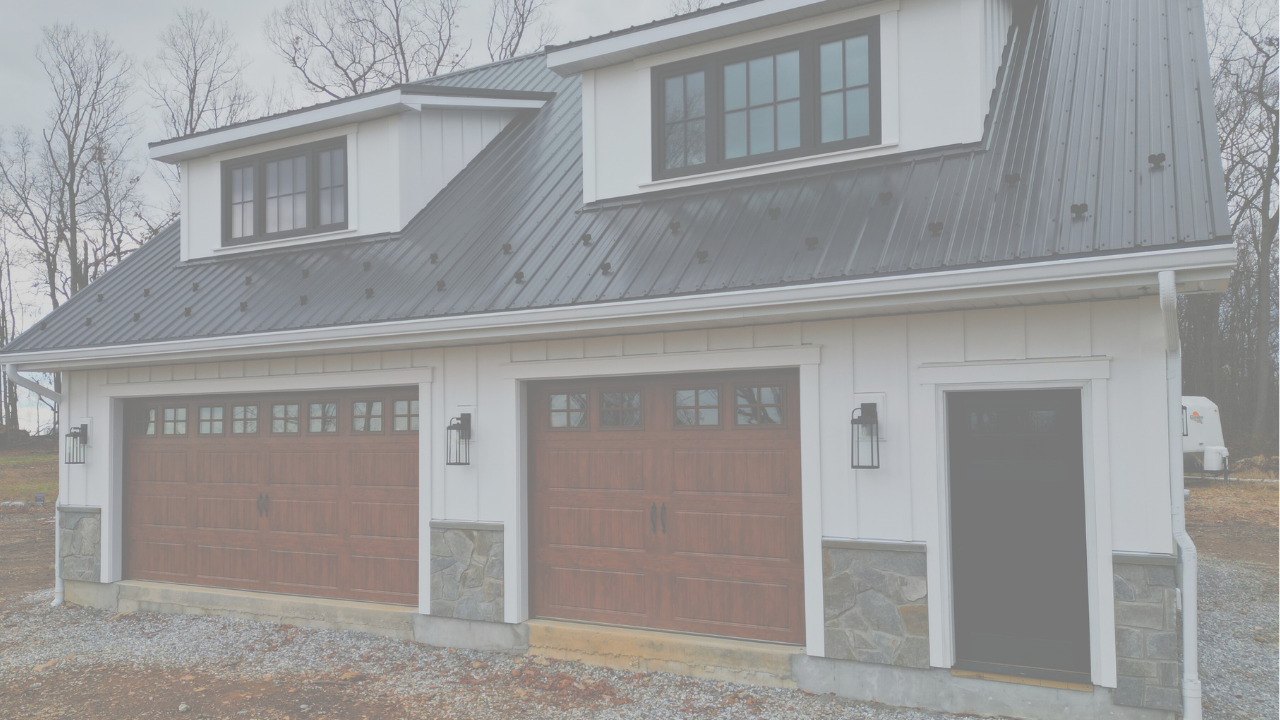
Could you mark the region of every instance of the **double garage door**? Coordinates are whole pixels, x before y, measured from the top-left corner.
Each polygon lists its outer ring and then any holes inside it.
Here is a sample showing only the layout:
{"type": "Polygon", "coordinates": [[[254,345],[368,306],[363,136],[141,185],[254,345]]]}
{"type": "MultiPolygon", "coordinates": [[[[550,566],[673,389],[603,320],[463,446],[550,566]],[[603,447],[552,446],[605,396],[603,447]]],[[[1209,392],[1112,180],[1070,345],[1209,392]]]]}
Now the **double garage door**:
{"type": "Polygon", "coordinates": [[[531,610],[535,616],[616,624],[790,643],[804,643],[799,437],[798,375],[794,370],[767,372],[535,383],[529,390],[531,550],[531,610]]]}
{"type": "Polygon", "coordinates": [[[416,388],[305,393],[172,398],[129,402],[124,463],[124,569],[126,578],[414,605],[418,595],[418,401],[416,388]]]}

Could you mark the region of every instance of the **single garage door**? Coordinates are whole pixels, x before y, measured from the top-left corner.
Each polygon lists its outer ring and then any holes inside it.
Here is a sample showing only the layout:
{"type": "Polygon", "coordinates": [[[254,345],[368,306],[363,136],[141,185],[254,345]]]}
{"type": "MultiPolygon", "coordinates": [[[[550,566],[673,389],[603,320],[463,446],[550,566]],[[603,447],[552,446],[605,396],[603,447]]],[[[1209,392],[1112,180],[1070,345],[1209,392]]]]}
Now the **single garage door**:
{"type": "Polygon", "coordinates": [[[530,386],[529,411],[532,571],[532,613],[541,617],[588,621],[790,643],[804,643],[799,439],[798,374],[794,371],[545,382],[530,386]]]}
{"type": "Polygon", "coordinates": [[[418,404],[416,388],[309,393],[168,398],[131,401],[125,409],[131,425],[126,434],[124,460],[124,571],[127,578],[412,605],[417,604],[418,562],[418,404]]]}

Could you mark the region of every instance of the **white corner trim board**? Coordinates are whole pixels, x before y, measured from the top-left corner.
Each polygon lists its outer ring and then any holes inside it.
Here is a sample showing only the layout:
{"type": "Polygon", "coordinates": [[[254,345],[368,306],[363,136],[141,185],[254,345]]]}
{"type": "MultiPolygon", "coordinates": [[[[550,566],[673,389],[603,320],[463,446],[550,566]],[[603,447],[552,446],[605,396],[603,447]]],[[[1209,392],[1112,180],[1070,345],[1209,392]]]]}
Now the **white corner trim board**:
{"type": "Polygon", "coordinates": [[[1234,246],[1227,244],[967,269],[656,298],[391,321],[373,323],[106,346],[45,350],[9,354],[3,358],[25,370],[61,370],[152,363],[330,352],[357,347],[366,352],[418,346],[521,341],[601,333],[610,334],[688,328],[696,325],[762,323],[934,310],[942,303],[962,304],[982,299],[1023,297],[1034,294],[1123,289],[1142,291],[1155,286],[1158,271],[1177,268],[1186,282],[1226,278],[1235,262],[1234,246]]]}

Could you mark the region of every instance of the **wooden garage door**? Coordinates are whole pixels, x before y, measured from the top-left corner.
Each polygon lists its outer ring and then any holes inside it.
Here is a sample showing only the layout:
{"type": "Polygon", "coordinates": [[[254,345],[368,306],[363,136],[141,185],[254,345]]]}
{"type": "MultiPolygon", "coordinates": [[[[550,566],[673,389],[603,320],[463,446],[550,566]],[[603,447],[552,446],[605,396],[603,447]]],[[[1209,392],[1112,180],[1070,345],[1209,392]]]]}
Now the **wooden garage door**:
{"type": "Polygon", "coordinates": [[[536,383],[530,389],[532,612],[541,617],[589,621],[791,643],[804,643],[798,393],[798,376],[794,370],[746,374],[721,374],[536,383]]]}
{"type": "Polygon", "coordinates": [[[129,402],[124,460],[124,577],[281,593],[416,605],[418,576],[418,405],[416,388],[288,394],[170,398],[129,402]]]}

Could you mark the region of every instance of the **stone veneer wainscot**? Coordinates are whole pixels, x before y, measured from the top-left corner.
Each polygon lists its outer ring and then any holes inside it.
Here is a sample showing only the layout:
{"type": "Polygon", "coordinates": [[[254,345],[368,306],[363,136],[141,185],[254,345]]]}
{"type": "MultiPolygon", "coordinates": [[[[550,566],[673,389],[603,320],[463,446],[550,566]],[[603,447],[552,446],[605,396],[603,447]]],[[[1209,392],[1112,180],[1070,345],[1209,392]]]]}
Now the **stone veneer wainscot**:
{"type": "Polygon", "coordinates": [[[1115,704],[1180,712],[1182,708],[1180,685],[1181,672],[1179,627],[1177,606],[1176,557],[1169,555],[1148,555],[1116,553],[1113,559],[1114,592],[1117,662],[1117,688],[1113,697],[1115,704]]]}
{"type": "Polygon", "coordinates": [[[57,510],[58,519],[59,545],[61,561],[61,575],[64,580],[95,582],[101,582],[101,508],[90,507],[64,506],[57,510]]]}
{"type": "Polygon", "coordinates": [[[919,668],[929,668],[928,616],[925,548],[922,543],[898,543],[827,538],[823,540],[824,630],[826,657],[919,668]]]}
{"type": "Polygon", "coordinates": [[[503,526],[499,523],[432,521],[431,526],[431,615],[461,619],[504,622],[504,561],[503,526]]]}

